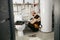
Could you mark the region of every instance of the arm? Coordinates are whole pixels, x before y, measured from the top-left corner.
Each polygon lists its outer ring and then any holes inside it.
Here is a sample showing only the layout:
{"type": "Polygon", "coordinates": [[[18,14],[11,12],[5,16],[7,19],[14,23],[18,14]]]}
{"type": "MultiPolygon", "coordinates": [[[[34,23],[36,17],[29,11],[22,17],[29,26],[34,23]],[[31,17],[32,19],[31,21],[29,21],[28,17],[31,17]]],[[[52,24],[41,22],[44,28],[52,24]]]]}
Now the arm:
{"type": "Polygon", "coordinates": [[[36,19],[33,19],[29,22],[32,24],[34,24],[36,21],[36,19]]]}
{"type": "Polygon", "coordinates": [[[39,15],[37,15],[33,18],[35,18],[37,22],[41,21],[41,19],[39,15]]]}
{"type": "Polygon", "coordinates": [[[35,19],[35,18],[30,21],[31,24],[34,24],[37,20],[37,22],[41,21],[40,17],[37,19],[35,19]]]}
{"type": "Polygon", "coordinates": [[[36,21],[41,21],[41,20],[40,16],[37,20],[36,18],[36,21]]]}

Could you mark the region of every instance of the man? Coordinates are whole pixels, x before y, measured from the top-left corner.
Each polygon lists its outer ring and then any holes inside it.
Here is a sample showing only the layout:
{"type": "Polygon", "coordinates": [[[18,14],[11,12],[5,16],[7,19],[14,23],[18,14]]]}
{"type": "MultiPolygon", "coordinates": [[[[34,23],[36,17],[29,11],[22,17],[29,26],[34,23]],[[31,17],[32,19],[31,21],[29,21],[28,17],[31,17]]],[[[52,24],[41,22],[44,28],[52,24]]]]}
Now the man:
{"type": "Polygon", "coordinates": [[[28,26],[31,30],[35,32],[39,31],[39,27],[41,23],[40,16],[35,13],[37,12],[32,11],[32,14],[33,18],[31,18],[28,24],[28,26]]]}

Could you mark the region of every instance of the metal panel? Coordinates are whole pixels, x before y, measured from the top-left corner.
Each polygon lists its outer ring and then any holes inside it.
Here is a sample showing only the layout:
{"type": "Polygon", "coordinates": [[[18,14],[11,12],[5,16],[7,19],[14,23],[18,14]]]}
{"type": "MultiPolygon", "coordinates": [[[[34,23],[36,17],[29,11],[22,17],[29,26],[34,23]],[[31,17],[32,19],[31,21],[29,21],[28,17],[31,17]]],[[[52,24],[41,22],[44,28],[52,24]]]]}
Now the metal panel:
{"type": "Polygon", "coordinates": [[[6,0],[1,0],[0,3],[0,20],[1,20],[5,19],[9,17],[9,15],[8,10],[9,12],[8,7],[8,1],[6,0]]]}
{"type": "Polygon", "coordinates": [[[1,29],[0,34],[1,40],[10,40],[10,28],[9,21],[7,21],[3,23],[0,23],[0,31],[1,29]]]}
{"type": "Polygon", "coordinates": [[[14,21],[13,10],[13,5],[12,0],[8,0],[9,11],[10,23],[10,28],[11,36],[11,40],[15,40],[15,30],[14,21]]]}
{"type": "Polygon", "coordinates": [[[10,40],[10,21],[8,20],[9,16],[9,12],[8,8],[9,10],[8,5],[8,0],[0,0],[0,40],[10,40]]]}
{"type": "Polygon", "coordinates": [[[60,16],[59,18],[60,14],[60,0],[54,0],[54,21],[55,31],[54,29],[55,35],[54,33],[55,37],[54,36],[55,40],[59,40],[59,36],[60,36],[59,34],[60,30],[59,32],[60,28],[59,25],[60,27],[60,16]]]}

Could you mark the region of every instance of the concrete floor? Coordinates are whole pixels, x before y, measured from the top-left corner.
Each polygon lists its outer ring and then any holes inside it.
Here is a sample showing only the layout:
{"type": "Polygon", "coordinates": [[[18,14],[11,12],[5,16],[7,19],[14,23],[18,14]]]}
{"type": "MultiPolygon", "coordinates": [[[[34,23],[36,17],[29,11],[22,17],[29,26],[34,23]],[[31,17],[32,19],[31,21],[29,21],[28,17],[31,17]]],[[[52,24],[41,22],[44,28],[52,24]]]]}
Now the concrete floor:
{"type": "Polygon", "coordinates": [[[26,31],[25,30],[24,35],[23,37],[19,37],[17,34],[17,31],[16,34],[16,40],[54,40],[54,32],[46,33],[38,31],[38,32],[26,31]],[[29,36],[34,35],[35,33],[36,37],[31,37],[29,36]]]}

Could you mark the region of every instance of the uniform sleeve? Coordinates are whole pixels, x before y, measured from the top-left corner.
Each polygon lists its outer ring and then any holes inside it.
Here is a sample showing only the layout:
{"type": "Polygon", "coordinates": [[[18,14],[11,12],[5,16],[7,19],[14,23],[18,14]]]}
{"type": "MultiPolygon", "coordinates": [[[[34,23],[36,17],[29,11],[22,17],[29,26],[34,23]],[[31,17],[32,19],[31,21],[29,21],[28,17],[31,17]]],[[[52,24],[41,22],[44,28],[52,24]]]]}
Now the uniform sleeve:
{"type": "Polygon", "coordinates": [[[38,15],[37,14],[34,18],[38,19],[40,16],[38,15]]]}

